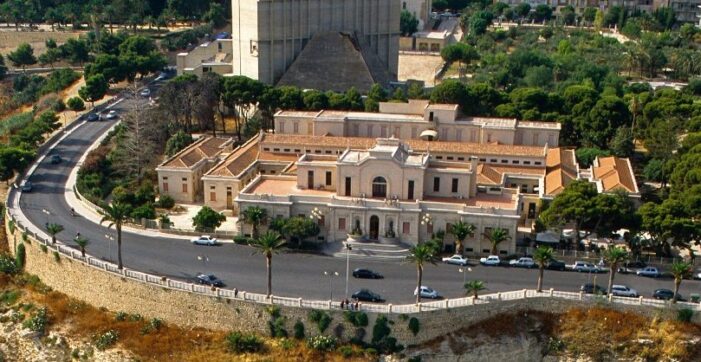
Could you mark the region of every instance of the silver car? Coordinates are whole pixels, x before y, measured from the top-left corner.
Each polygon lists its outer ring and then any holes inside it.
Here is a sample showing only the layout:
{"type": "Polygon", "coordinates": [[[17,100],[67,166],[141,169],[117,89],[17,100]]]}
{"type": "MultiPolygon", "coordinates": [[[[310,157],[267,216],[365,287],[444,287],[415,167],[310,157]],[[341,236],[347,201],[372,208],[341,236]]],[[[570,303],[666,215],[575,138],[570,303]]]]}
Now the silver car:
{"type": "Polygon", "coordinates": [[[613,285],[612,287],[611,294],[615,296],[626,297],[632,297],[634,298],[639,296],[639,295],[636,290],[628,287],[624,285],[613,285]]]}
{"type": "MultiPolygon", "coordinates": [[[[436,299],[440,298],[441,297],[439,293],[431,288],[427,286],[421,286],[420,288],[420,292],[421,298],[436,299]]],[[[414,295],[416,296],[418,292],[415,288],[414,295]]]]}

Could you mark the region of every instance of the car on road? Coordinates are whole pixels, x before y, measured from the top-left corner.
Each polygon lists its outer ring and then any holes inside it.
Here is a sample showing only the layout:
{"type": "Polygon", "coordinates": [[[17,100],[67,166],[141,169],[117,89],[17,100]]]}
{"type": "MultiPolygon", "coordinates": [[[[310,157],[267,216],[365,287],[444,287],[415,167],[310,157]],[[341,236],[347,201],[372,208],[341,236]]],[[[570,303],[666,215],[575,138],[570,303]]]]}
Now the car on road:
{"type": "Polygon", "coordinates": [[[509,266],[514,267],[528,268],[532,268],[536,267],[536,265],[533,259],[529,257],[522,257],[518,259],[514,259],[509,262],[509,266]]]}
{"type": "Polygon", "coordinates": [[[639,296],[638,292],[636,290],[624,285],[617,285],[613,284],[612,287],[611,294],[615,296],[626,297],[634,297],[634,298],[639,296]]]}
{"type": "Polygon", "coordinates": [[[62,162],[62,159],[60,155],[56,154],[55,154],[50,157],[50,163],[53,164],[58,164],[62,162]]]}
{"type": "Polygon", "coordinates": [[[566,266],[565,262],[557,260],[550,260],[546,266],[546,269],[551,270],[564,271],[566,270],[566,266]]]}
{"type": "Polygon", "coordinates": [[[352,274],[355,278],[376,279],[382,279],[383,277],[382,275],[369,269],[362,268],[358,268],[354,270],[353,270],[352,274]]]}
{"type": "Polygon", "coordinates": [[[113,120],[118,118],[119,117],[118,113],[114,110],[110,110],[105,117],[105,119],[109,120],[113,120]]]}
{"type": "Polygon", "coordinates": [[[205,285],[208,285],[218,287],[224,287],[224,285],[223,281],[218,278],[213,274],[198,274],[196,278],[197,278],[198,283],[205,285]]]}
{"type": "Polygon", "coordinates": [[[659,278],[662,274],[657,267],[646,267],[642,269],[641,269],[636,272],[636,275],[641,276],[659,278]]]}
{"type": "MultiPolygon", "coordinates": [[[[420,292],[421,298],[436,299],[442,298],[441,297],[441,295],[435,290],[427,286],[421,286],[420,288],[420,292]]],[[[418,295],[419,290],[415,289],[414,292],[414,296],[418,295]]]]}
{"type": "Polygon", "coordinates": [[[165,72],[160,72],[158,76],[156,77],[154,81],[157,82],[163,81],[169,78],[169,73],[165,72]]]}
{"type": "Polygon", "coordinates": [[[147,98],[151,96],[151,90],[148,88],[143,88],[139,93],[140,96],[143,97],[147,98]]]}
{"type": "Polygon", "coordinates": [[[373,302],[384,302],[384,299],[378,294],[371,291],[367,289],[362,289],[352,294],[352,298],[356,299],[360,301],[373,302]]]}
{"type": "Polygon", "coordinates": [[[91,113],[87,116],[86,120],[89,122],[95,122],[100,120],[100,116],[96,113],[91,113]]]}
{"type": "Polygon", "coordinates": [[[645,262],[641,261],[630,261],[632,262],[627,262],[622,265],[618,267],[618,273],[624,274],[635,273],[640,269],[644,268],[648,265],[645,262]]]}
{"type": "Polygon", "coordinates": [[[600,268],[594,264],[582,261],[576,261],[571,267],[572,270],[578,272],[596,273],[600,272],[600,268]]]}
{"type": "Polygon", "coordinates": [[[583,284],[580,288],[580,291],[585,292],[583,293],[589,294],[606,295],[607,293],[606,289],[604,287],[590,283],[585,283],[587,284],[583,284]]]}
{"type": "Polygon", "coordinates": [[[480,264],[488,266],[497,266],[501,264],[501,261],[498,255],[491,255],[487,257],[480,258],[480,264]]]}
{"type": "MultiPolygon", "coordinates": [[[[654,299],[663,300],[670,300],[674,297],[674,292],[672,290],[661,288],[663,289],[657,289],[653,292],[652,296],[654,299]]],[[[685,301],[685,300],[681,295],[677,293],[676,296],[676,300],[679,301],[685,301]]]]}
{"type": "Polygon", "coordinates": [[[457,254],[456,254],[449,257],[445,257],[441,259],[443,263],[459,265],[463,266],[467,266],[469,261],[469,259],[461,255],[457,254]]]}
{"type": "Polygon", "coordinates": [[[33,184],[29,181],[24,181],[20,186],[20,190],[23,192],[31,192],[33,188],[33,184]]]}
{"type": "Polygon", "coordinates": [[[199,237],[192,239],[191,240],[192,243],[198,245],[204,245],[213,246],[218,244],[218,240],[208,235],[203,235],[199,237]]]}

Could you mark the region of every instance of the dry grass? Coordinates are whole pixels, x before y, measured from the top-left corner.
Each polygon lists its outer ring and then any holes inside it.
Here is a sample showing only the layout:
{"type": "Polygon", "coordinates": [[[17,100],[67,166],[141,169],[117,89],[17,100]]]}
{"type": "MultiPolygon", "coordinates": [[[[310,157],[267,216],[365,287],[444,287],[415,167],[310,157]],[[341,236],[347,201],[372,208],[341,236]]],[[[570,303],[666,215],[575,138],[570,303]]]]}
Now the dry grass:
{"type": "Polygon", "coordinates": [[[44,53],[46,50],[45,41],[51,38],[55,40],[60,45],[64,43],[71,38],[76,38],[82,33],[76,32],[34,32],[22,31],[18,32],[14,31],[0,31],[0,54],[6,54],[16,49],[21,43],[29,43],[34,49],[34,54],[37,56],[44,53]]]}

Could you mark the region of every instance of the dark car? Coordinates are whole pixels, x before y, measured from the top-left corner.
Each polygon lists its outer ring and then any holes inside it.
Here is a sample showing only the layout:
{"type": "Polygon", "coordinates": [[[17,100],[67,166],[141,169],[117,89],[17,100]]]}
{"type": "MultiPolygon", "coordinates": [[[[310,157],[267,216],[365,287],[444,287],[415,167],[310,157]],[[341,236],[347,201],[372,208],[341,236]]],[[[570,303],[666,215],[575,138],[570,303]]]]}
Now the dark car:
{"type": "Polygon", "coordinates": [[[57,164],[61,163],[62,159],[60,155],[55,154],[50,157],[50,163],[53,164],[57,164]]]}
{"type": "MultiPolygon", "coordinates": [[[[667,289],[658,289],[653,292],[652,298],[656,299],[663,300],[671,300],[674,295],[674,291],[667,289]]],[[[681,295],[677,293],[676,297],[677,301],[685,301],[685,300],[681,295]]]]}
{"type": "Polygon", "coordinates": [[[355,269],[352,273],[353,277],[357,278],[378,279],[382,279],[383,277],[382,275],[373,271],[368,269],[358,268],[359,269],[355,269]]]}
{"type": "Polygon", "coordinates": [[[566,264],[562,261],[556,260],[552,260],[547,264],[546,269],[550,270],[565,271],[566,269],[566,264]]]}
{"type": "Polygon", "coordinates": [[[607,290],[603,287],[590,283],[586,283],[580,287],[580,290],[584,292],[584,293],[591,294],[605,295],[607,294],[607,290]]]}
{"type": "Polygon", "coordinates": [[[618,268],[618,272],[622,274],[635,273],[640,269],[647,267],[646,263],[642,261],[631,261],[625,263],[618,268]]]}
{"type": "Polygon", "coordinates": [[[225,285],[222,281],[212,274],[201,274],[197,275],[197,280],[200,284],[209,285],[217,287],[222,287],[225,285]]]}
{"type": "Polygon", "coordinates": [[[100,116],[99,115],[95,113],[92,113],[87,116],[87,121],[90,122],[95,122],[100,120],[100,116]]]}
{"type": "Polygon", "coordinates": [[[356,299],[360,301],[375,302],[384,302],[384,300],[380,295],[370,291],[366,289],[362,289],[352,294],[352,298],[356,299]]]}

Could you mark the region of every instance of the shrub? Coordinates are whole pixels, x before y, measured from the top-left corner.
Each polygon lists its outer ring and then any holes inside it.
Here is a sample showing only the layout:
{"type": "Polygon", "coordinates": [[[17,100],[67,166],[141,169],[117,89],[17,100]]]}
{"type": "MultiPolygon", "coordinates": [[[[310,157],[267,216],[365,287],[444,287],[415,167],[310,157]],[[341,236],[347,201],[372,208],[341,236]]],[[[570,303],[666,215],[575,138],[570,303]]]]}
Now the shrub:
{"type": "Polygon", "coordinates": [[[336,338],[329,336],[319,335],[308,338],[307,343],[307,347],[320,351],[329,351],[334,349],[337,343],[336,338]]]}
{"type": "Polygon", "coordinates": [[[40,250],[45,253],[48,253],[48,247],[46,245],[42,244],[41,246],[40,244],[40,250]]]}
{"type": "Polygon", "coordinates": [[[120,311],[115,314],[115,320],[118,321],[125,321],[127,318],[128,314],[120,311]]]}
{"type": "Polygon", "coordinates": [[[144,317],[137,313],[136,313],[134,314],[129,315],[129,320],[132,321],[142,321],[144,317]]]}
{"type": "Polygon", "coordinates": [[[233,240],[235,244],[244,245],[249,245],[252,240],[251,238],[245,236],[239,235],[238,235],[234,237],[233,240]]]}
{"type": "Polygon", "coordinates": [[[53,253],[54,259],[56,262],[60,262],[60,255],[58,251],[54,251],[53,253]]]}
{"type": "Polygon", "coordinates": [[[97,349],[102,351],[108,348],[116,343],[118,339],[119,335],[117,331],[113,330],[109,330],[101,335],[95,337],[95,345],[97,349]]]}
{"type": "Polygon", "coordinates": [[[228,349],[232,352],[238,353],[253,352],[257,352],[261,350],[263,346],[263,342],[255,335],[250,333],[246,334],[242,334],[241,332],[233,332],[226,336],[227,345],[228,349]]]}
{"type": "Polygon", "coordinates": [[[283,339],[282,339],[280,343],[280,347],[284,350],[290,350],[294,348],[296,344],[295,341],[290,339],[285,338],[283,339]]]}
{"type": "Polygon", "coordinates": [[[151,220],[156,219],[157,215],[154,207],[152,204],[148,203],[135,208],[132,212],[130,216],[137,220],[143,219],[147,219],[151,220]]]}
{"type": "Polygon", "coordinates": [[[7,291],[3,291],[0,295],[0,302],[8,306],[13,304],[19,299],[20,293],[18,290],[5,290],[7,291]]]}
{"type": "Polygon", "coordinates": [[[18,244],[16,249],[15,266],[16,264],[18,270],[22,270],[23,269],[26,258],[26,252],[25,247],[23,243],[18,244]]]}
{"type": "Polygon", "coordinates": [[[693,318],[694,312],[692,309],[686,308],[684,308],[677,311],[677,320],[683,322],[691,322],[692,318],[693,318]]]}
{"type": "Polygon", "coordinates": [[[414,317],[410,317],[408,327],[415,337],[417,335],[420,329],[420,324],[418,319],[414,317]]]}
{"type": "Polygon", "coordinates": [[[373,328],[372,343],[375,348],[384,353],[392,353],[400,351],[403,349],[403,346],[398,344],[396,338],[390,336],[391,330],[389,326],[390,322],[388,320],[386,316],[381,315],[377,319],[375,324],[373,328]]]}
{"type": "Polygon", "coordinates": [[[305,328],[303,322],[299,320],[297,320],[293,327],[294,335],[295,339],[304,339],[305,337],[305,328]]]}
{"type": "Polygon", "coordinates": [[[36,313],[31,318],[24,321],[23,324],[24,327],[30,329],[31,331],[38,332],[43,335],[45,331],[48,321],[47,311],[45,307],[43,307],[38,309],[36,313]]]}
{"type": "Polygon", "coordinates": [[[141,328],[141,334],[143,335],[148,334],[152,332],[157,331],[162,327],[163,323],[160,319],[156,318],[153,318],[146,324],[141,328]]]}
{"type": "Polygon", "coordinates": [[[169,195],[161,195],[158,200],[157,207],[167,209],[172,209],[175,205],[175,200],[169,195]]]}
{"type": "Polygon", "coordinates": [[[3,252],[0,256],[0,273],[11,275],[16,274],[18,271],[16,261],[11,255],[3,252]]]}
{"type": "Polygon", "coordinates": [[[344,358],[350,358],[354,356],[354,352],[352,347],[347,345],[339,347],[339,351],[344,358]]]}
{"type": "Polygon", "coordinates": [[[326,313],[322,311],[318,310],[312,310],[309,314],[309,318],[312,322],[316,323],[320,333],[322,333],[327,329],[331,322],[332,318],[326,313]]]}
{"type": "Polygon", "coordinates": [[[366,327],[368,324],[368,319],[367,315],[363,312],[355,311],[345,311],[344,314],[344,318],[355,327],[366,327]]]}

